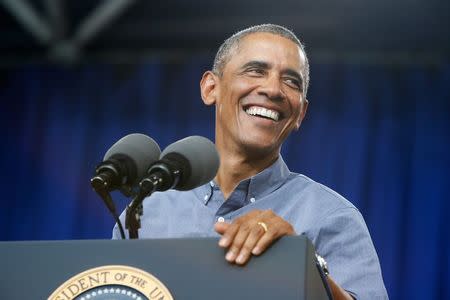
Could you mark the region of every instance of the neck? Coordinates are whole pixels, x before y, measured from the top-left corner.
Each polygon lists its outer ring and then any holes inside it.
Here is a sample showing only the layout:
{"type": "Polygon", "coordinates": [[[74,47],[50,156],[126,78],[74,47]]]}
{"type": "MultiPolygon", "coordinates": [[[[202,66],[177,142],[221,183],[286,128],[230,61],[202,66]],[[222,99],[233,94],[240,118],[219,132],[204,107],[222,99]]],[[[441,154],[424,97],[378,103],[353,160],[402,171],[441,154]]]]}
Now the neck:
{"type": "Polygon", "coordinates": [[[215,180],[219,185],[225,199],[228,199],[229,196],[240,182],[257,174],[265,169],[275,162],[279,154],[278,152],[260,157],[256,157],[256,155],[248,155],[240,153],[231,153],[219,147],[220,159],[220,166],[217,174],[215,180]]]}

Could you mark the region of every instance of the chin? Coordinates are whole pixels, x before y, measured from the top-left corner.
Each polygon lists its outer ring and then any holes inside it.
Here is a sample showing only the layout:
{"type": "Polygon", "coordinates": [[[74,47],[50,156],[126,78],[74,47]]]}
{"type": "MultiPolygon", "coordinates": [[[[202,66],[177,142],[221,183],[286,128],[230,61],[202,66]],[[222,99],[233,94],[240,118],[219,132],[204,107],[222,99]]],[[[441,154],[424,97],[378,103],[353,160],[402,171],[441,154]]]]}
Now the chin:
{"type": "Polygon", "coordinates": [[[246,152],[255,155],[269,155],[273,154],[274,151],[279,152],[280,145],[279,144],[274,142],[273,138],[261,137],[257,136],[253,136],[253,137],[242,140],[242,145],[246,152]]]}

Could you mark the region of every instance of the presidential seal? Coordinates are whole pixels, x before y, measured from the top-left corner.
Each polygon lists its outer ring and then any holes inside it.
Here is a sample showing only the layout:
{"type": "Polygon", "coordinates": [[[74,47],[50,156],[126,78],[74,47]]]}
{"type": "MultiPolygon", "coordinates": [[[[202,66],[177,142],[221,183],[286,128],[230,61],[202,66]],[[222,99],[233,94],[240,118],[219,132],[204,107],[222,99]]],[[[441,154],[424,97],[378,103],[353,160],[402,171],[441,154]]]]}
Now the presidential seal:
{"type": "Polygon", "coordinates": [[[49,296],[48,300],[132,300],[148,300],[152,299],[159,300],[174,300],[168,289],[154,276],[142,270],[128,266],[116,265],[108,265],[87,270],[72,277],[63,284],[49,296]]]}

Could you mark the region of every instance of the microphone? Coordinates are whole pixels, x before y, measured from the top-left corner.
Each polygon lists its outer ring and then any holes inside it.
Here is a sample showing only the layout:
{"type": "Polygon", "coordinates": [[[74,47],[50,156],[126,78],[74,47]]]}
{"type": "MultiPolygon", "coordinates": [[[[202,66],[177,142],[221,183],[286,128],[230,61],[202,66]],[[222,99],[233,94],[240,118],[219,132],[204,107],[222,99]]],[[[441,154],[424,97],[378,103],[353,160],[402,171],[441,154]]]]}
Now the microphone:
{"type": "Polygon", "coordinates": [[[206,183],[214,178],[218,170],[220,162],[218,153],[214,145],[209,139],[199,136],[190,136],[176,142],[164,149],[160,156],[160,160],[151,165],[147,173],[148,175],[141,180],[139,185],[142,193],[146,195],[155,191],[165,191],[169,189],[174,189],[183,191],[190,190],[206,183]]]}
{"type": "Polygon", "coordinates": [[[138,238],[138,230],[140,227],[140,217],[143,213],[142,203],[144,198],[156,191],[165,191],[172,188],[183,191],[192,189],[209,181],[216,175],[220,162],[218,154],[214,144],[206,138],[199,136],[191,136],[178,141],[168,146],[160,155],[160,159],[151,165],[148,169],[147,175],[140,181],[138,193],[127,208],[126,213],[126,227],[129,231],[130,239],[138,238]]]}
{"type": "Polygon", "coordinates": [[[141,179],[145,176],[146,172],[151,164],[157,161],[161,152],[157,143],[151,138],[146,135],[137,133],[133,133],[122,138],[113,145],[106,153],[102,162],[96,168],[95,175],[91,180],[92,187],[97,191],[107,192],[118,189],[123,189],[124,194],[126,192],[125,188],[131,189],[131,187],[138,184],[141,179]]]}

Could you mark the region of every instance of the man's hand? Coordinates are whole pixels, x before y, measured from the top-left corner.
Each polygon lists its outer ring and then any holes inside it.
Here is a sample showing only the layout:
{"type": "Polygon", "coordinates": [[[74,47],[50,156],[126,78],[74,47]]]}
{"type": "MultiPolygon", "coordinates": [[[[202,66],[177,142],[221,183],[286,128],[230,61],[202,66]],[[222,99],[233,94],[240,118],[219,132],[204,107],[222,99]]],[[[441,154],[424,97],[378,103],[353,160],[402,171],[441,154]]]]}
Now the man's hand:
{"type": "Polygon", "coordinates": [[[236,263],[241,265],[246,263],[249,259],[251,255],[259,255],[265,251],[272,243],[281,237],[287,235],[295,235],[292,225],[277,215],[271,210],[254,210],[236,219],[232,223],[218,222],[215,225],[215,229],[222,237],[219,242],[219,246],[228,249],[225,259],[232,263],[236,263]]]}

